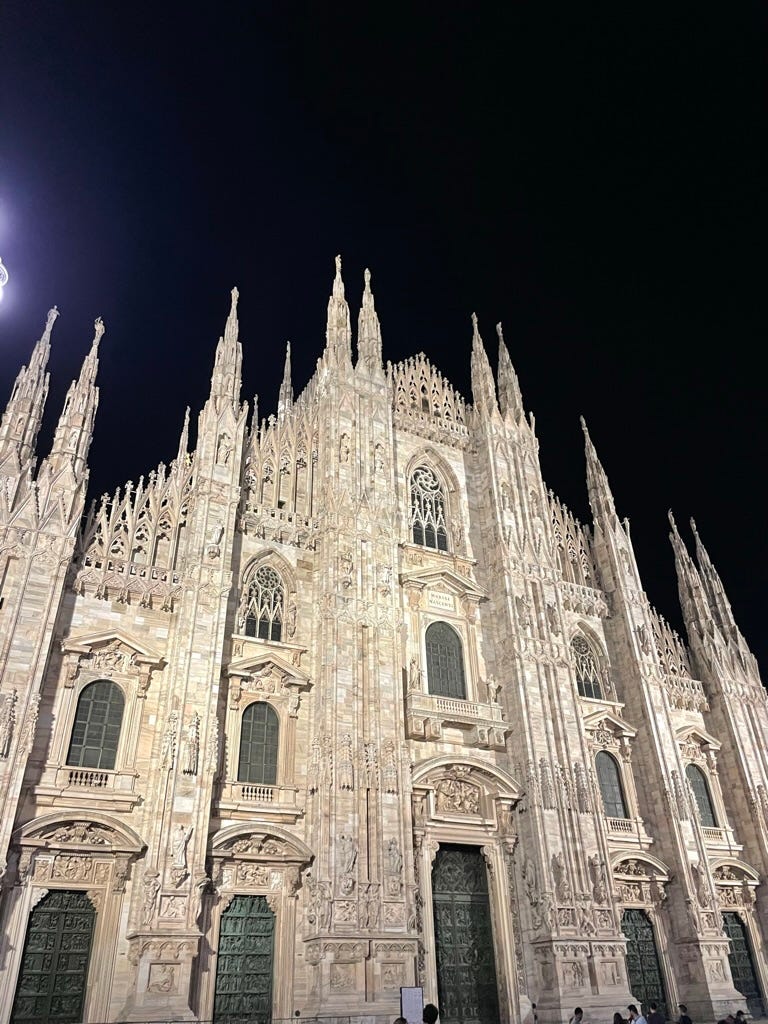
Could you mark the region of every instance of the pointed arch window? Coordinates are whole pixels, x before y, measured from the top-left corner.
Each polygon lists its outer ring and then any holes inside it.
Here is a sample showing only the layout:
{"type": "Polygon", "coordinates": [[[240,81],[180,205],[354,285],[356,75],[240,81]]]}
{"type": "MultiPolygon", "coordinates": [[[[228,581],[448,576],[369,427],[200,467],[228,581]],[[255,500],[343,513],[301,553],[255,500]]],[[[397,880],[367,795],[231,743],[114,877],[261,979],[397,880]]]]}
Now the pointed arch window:
{"type": "Polygon", "coordinates": [[[244,631],[246,635],[268,640],[280,641],[282,636],[282,627],[284,611],[284,586],[280,575],[270,566],[261,566],[257,570],[249,585],[244,616],[244,631]]]}
{"type": "Polygon", "coordinates": [[[114,770],[124,710],[124,696],[120,687],[108,680],[98,680],[85,686],[79,696],[66,763],[70,766],[108,770],[114,770]]]}
{"type": "Polygon", "coordinates": [[[603,695],[599,669],[593,649],[583,635],[578,634],[571,640],[571,646],[574,662],[578,692],[583,697],[599,700],[603,699],[603,695]]]}
{"type": "Polygon", "coordinates": [[[705,775],[699,767],[693,764],[688,764],[685,769],[687,778],[694,795],[702,826],[713,828],[718,826],[715,816],[709,788],[705,775]]]}
{"type": "Polygon", "coordinates": [[[278,755],[279,723],[277,713],[268,703],[261,701],[250,704],[244,711],[241,724],[238,769],[238,781],[268,785],[276,785],[278,755]]]}
{"type": "Polygon", "coordinates": [[[412,473],[410,487],[410,519],[414,543],[442,551],[448,551],[448,538],[446,522],[446,503],[443,489],[437,476],[429,466],[419,466],[412,473]]]}
{"type": "Polygon", "coordinates": [[[430,625],[426,631],[425,637],[428,689],[431,694],[462,700],[466,700],[466,688],[461,639],[455,630],[445,622],[435,622],[430,625]]]}
{"type": "Polygon", "coordinates": [[[608,817],[625,819],[629,817],[622,787],[619,767],[614,757],[605,751],[601,751],[596,754],[595,764],[598,781],[605,812],[608,817]]]}

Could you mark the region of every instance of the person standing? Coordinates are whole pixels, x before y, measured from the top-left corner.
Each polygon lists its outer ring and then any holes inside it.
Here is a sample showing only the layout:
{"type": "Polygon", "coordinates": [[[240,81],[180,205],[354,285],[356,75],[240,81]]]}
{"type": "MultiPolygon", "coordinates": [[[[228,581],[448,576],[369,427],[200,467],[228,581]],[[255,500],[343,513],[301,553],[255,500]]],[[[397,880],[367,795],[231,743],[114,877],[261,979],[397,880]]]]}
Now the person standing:
{"type": "Polygon", "coordinates": [[[678,1007],[680,1014],[676,1024],[693,1024],[691,1017],[688,1014],[687,1006],[684,1004],[679,1004],[678,1007]]]}
{"type": "Polygon", "coordinates": [[[576,1007],[572,1016],[569,1021],[569,1024],[582,1024],[583,1020],[583,1009],[580,1007],[576,1007]]]}
{"type": "Polygon", "coordinates": [[[635,1024],[648,1024],[646,1017],[640,1013],[636,1005],[634,1004],[629,1004],[627,1008],[630,1022],[635,1022],[635,1024]]]}
{"type": "Polygon", "coordinates": [[[659,1011],[657,1002],[650,1002],[650,1011],[647,1017],[648,1024],[665,1024],[665,1016],[659,1011]]]}

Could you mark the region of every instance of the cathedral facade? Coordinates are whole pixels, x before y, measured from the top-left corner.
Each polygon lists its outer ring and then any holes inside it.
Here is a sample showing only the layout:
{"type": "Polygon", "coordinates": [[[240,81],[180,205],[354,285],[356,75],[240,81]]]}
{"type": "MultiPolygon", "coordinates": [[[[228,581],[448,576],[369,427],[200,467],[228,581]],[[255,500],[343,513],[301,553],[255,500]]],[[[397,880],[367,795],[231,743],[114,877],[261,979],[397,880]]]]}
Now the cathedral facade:
{"type": "Polygon", "coordinates": [[[672,1017],[681,1001],[699,1022],[741,1007],[760,1017],[767,992],[768,707],[755,660],[736,624],[720,580],[694,529],[695,561],[672,521],[672,540],[688,642],[684,643],[646,599],[626,520],[619,520],[605,473],[585,428],[591,525],[583,527],[543,483],[536,439],[500,329],[496,377],[474,321],[470,406],[421,354],[396,365],[382,363],[381,333],[367,271],[353,355],[351,320],[338,259],[323,351],[310,384],[294,398],[288,353],[276,414],[261,422],[242,400],[236,290],[191,450],[186,415],[175,460],[87,507],[88,453],[94,427],[101,320],[80,375],[68,391],[49,454],[37,458],[38,434],[48,387],[47,363],[56,309],[17,380],[0,425],[0,813],[1,1024],[193,1020],[227,1022],[349,1016],[382,1022],[399,1013],[401,986],[421,986],[446,1024],[522,1021],[535,1001],[542,1024],[567,1020],[577,1003],[595,1023],[632,1003],[658,1002],[672,1017]]]}

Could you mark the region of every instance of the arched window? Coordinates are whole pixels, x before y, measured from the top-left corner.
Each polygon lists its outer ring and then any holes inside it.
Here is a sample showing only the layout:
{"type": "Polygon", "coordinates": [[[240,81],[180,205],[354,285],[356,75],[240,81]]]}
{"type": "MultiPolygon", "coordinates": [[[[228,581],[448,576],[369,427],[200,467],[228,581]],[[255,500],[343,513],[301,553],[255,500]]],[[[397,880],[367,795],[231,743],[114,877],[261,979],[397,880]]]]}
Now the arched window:
{"type": "Polygon", "coordinates": [[[691,786],[699,813],[702,826],[707,827],[718,827],[715,817],[708,784],[705,775],[699,767],[689,763],[686,767],[686,776],[691,786]]]}
{"type": "Polygon", "coordinates": [[[621,783],[619,768],[617,763],[613,756],[603,750],[596,755],[595,764],[599,786],[606,815],[613,818],[628,818],[627,810],[621,783]]]}
{"type": "Polygon", "coordinates": [[[410,516],[414,543],[442,551],[448,551],[448,539],[445,512],[445,498],[438,476],[428,466],[420,466],[412,472],[410,490],[410,516]]]}
{"type": "Polygon", "coordinates": [[[124,708],[124,697],[120,687],[107,680],[99,680],[86,685],[79,696],[67,759],[67,765],[88,768],[112,770],[115,766],[124,708]]]}
{"type": "Polygon", "coordinates": [[[602,690],[599,671],[593,650],[585,638],[578,633],[570,642],[574,660],[578,692],[581,696],[594,699],[602,699],[602,690]]]}
{"type": "Polygon", "coordinates": [[[426,630],[425,638],[428,688],[430,694],[466,700],[466,690],[461,639],[453,628],[444,622],[434,622],[426,630]]]}
{"type": "Polygon", "coordinates": [[[246,708],[242,718],[238,770],[238,781],[271,785],[276,784],[279,728],[278,716],[272,707],[266,702],[254,702],[246,708]]]}
{"type": "Polygon", "coordinates": [[[274,641],[281,641],[284,606],[284,589],[282,579],[272,567],[264,565],[257,569],[248,589],[244,619],[244,631],[246,635],[274,641]]]}

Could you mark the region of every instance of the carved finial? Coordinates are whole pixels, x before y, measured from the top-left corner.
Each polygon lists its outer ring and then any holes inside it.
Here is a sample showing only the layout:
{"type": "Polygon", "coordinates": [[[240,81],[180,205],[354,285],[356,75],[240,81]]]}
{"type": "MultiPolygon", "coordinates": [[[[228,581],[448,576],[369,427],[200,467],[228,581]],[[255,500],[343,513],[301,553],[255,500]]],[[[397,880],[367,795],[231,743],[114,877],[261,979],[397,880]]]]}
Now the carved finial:
{"type": "Polygon", "coordinates": [[[333,285],[333,298],[343,300],[345,297],[345,291],[342,276],[342,260],[340,255],[335,256],[335,277],[333,285]]]}
{"type": "Polygon", "coordinates": [[[97,317],[94,323],[94,336],[93,343],[95,347],[99,342],[105,331],[105,326],[101,317],[97,317]]]}
{"type": "Polygon", "coordinates": [[[701,543],[694,518],[692,516],[690,519],[690,524],[692,532],[696,540],[699,544],[701,543]]]}
{"type": "Polygon", "coordinates": [[[341,277],[342,262],[342,258],[340,254],[337,254],[335,258],[335,266],[336,276],[341,277]]]}
{"type": "Polygon", "coordinates": [[[589,432],[588,429],[585,418],[582,416],[579,417],[580,423],[586,440],[590,440],[589,432]]]}
{"type": "Polygon", "coordinates": [[[474,311],[471,315],[472,325],[473,323],[473,329],[474,333],[478,333],[478,319],[477,315],[474,311]]]}
{"type": "Polygon", "coordinates": [[[45,332],[49,334],[55,321],[59,315],[58,307],[54,305],[48,312],[47,317],[45,332]]]}
{"type": "Polygon", "coordinates": [[[500,344],[504,344],[504,340],[502,326],[501,322],[496,324],[496,330],[499,341],[500,344]]]}
{"type": "Polygon", "coordinates": [[[370,289],[371,273],[369,269],[365,268],[364,272],[365,292],[366,294],[370,294],[370,289]]]}
{"type": "Polygon", "coordinates": [[[239,296],[239,291],[237,287],[233,287],[231,291],[231,309],[233,313],[236,312],[239,296]]]}

